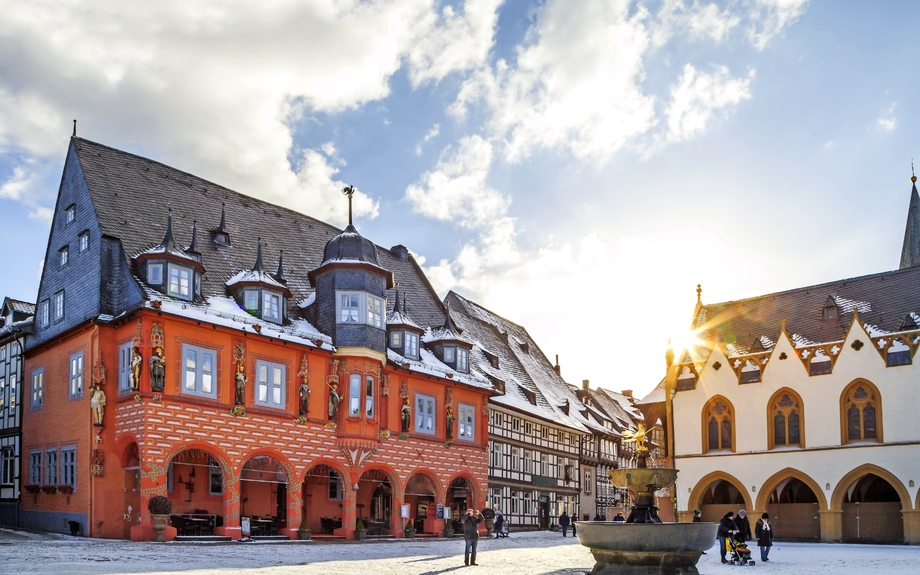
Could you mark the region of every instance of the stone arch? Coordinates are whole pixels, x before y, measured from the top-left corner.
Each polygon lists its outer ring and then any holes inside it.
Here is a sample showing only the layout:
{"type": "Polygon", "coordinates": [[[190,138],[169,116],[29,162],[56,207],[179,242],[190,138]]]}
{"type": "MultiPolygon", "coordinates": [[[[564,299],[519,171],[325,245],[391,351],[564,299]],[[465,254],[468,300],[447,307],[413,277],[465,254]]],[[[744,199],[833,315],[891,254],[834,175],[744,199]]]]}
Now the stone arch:
{"type": "Polygon", "coordinates": [[[472,474],[468,472],[459,472],[452,475],[446,483],[445,494],[446,499],[446,491],[454,481],[459,478],[462,478],[470,484],[472,488],[472,497],[470,498],[474,503],[477,506],[484,501],[485,495],[481,487],[478,482],[472,474]]]}
{"type": "Polygon", "coordinates": [[[786,468],[775,473],[762,484],[758,492],[755,509],[761,511],[765,510],[771,494],[776,487],[783,481],[790,478],[794,478],[799,480],[806,484],[814,493],[818,501],[819,511],[827,511],[828,507],[826,498],[824,491],[816,481],[806,474],[794,468],[786,468]]]}
{"type": "Polygon", "coordinates": [[[247,462],[255,457],[262,456],[267,456],[278,462],[284,470],[287,475],[288,483],[293,484],[297,479],[293,466],[287,458],[279,452],[270,448],[258,448],[245,454],[240,458],[237,469],[238,473],[241,477],[243,468],[247,462]]]}
{"type": "Polygon", "coordinates": [[[329,458],[320,458],[309,462],[306,466],[302,474],[296,478],[299,483],[304,483],[313,469],[321,465],[324,465],[337,472],[341,477],[346,478],[348,477],[348,473],[347,468],[340,464],[342,462],[329,458]]]}
{"type": "Polygon", "coordinates": [[[873,474],[887,481],[897,492],[901,501],[902,511],[908,511],[914,508],[908,491],[900,480],[890,472],[876,465],[866,463],[852,470],[841,478],[838,482],[831,497],[830,506],[831,510],[841,510],[846,492],[853,483],[868,474],[873,474]]]}
{"type": "Polygon", "coordinates": [[[799,394],[791,388],[783,387],[775,392],[770,398],[767,404],[766,412],[768,449],[774,449],[775,443],[773,413],[773,408],[777,401],[785,394],[789,395],[798,402],[799,432],[800,439],[798,446],[802,448],[806,447],[806,438],[805,433],[806,429],[805,422],[805,409],[804,402],[799,394]]]}
{"type": "Polygon", "coordinates": [[[358,475],[359,479],[367,471],[375,470],[383,472],[389,478],[393,491],[393,496],[395,500],[404,501],[405,486],[394,469],[384,464],[378,463],[372,463],[363,467],[358,475]]]}
{"type": "MultiPolygon", "coordinates": [[[[727,407],[728,413],[719,420],[719,436],[721,444],[722,425],[721,423],[726,418],[730,421],[731,429],[731,445],[726,449],[735,452],[736,450],[737,426],[736,412],[732,402],[722,395],[714,395],[706,402],[701,413],[701,434],[703,453],[714,451],[718,449],[711,449],[709,443],[709,438],[708,427],[710,411],[716,404],[720,402],[727,407]]],[[[724,446],[719,450],[726,450],[724,446]]]]}
{"type": "Polygon", "coordinates": [[[204,451],[218,461],[225,478],[230,479],[239,477],[234,474],[234,470],[229,458],[220,448],[204,441],[192,441],[186,444],[183,444],[172,450],[167,452],[165,459],[164,468],[168,467],[169,463],[181,452],[197,449],[204,451]]]}
{"type": "Polygon", "coordinates": [[[856,386],[861,385],[870,389],[875,395],[876,421],[876,439],[879,444],[884,443],[883,424],[884,416],[882,395],[875,384],[866,379],[860,378],[856,378],[844,387],[840,395],[839,401],[840,405],[840,416],[841,446],[850,443],[848,437],[847,400],[851,390],[856,386]]]}
{"type": "Polygon", "coordinates": [[[132,444],[136,445],[139,453],[140,451],[140,445],[136,437],[132,434],[125,434],[120,436],[116,442],[114,451],[118,456],[120,465],[122,468],[126,467],[129,455],[128,451],[132,444]]]}
{"type": "Polygon", "coordinates": [[[423,475],[429,478],[435,488],[435,497],[436,501],[444,501],[446,497],[446,489],[440,480],[436,472],[428,468],[416,468],[407,475],[404,485],[404,491],[408,486],[411,477],[417,474],[423,475]]]}
{"type": "Polygon", "coordinates": [[[699,509],[706,489],[714,482],[720,480],[731,483],[741,494],[744,499],[745,509],[754,510],[753,502],[748,491],[745,487],[743,483],[733,476],[723,471],[715,471],[701,478],[696,484],[692,490],[688,502],[688,510],[699,509]]]}

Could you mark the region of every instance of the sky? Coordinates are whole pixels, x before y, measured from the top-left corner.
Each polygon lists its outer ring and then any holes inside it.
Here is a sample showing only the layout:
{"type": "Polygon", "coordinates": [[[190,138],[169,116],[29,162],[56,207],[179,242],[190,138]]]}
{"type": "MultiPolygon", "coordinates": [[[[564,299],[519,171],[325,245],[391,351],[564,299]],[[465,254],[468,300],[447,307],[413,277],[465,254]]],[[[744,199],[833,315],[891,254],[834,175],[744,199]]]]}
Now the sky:
{"type": "Polygon", "coordinates": [[[34,301],[73,118],[81,137],[157,160],[220,184],[342,226],[348,221],[342,187],[356,186],[356,227],[384,248],[402,243],[414,252],[440,295],[455,291],[526,327],[552,362],[558,354],[565,380],[645,395],[663,377],[667,342],[687,333],[699,284],[706,304],[897,268],[909,199],[911,162],[920,152],[912,127],[918,124],[916,74],[920,42],[910,1],[874,3],[821,0],[541,0],[289,0],[129,3],[106,0],[0,0],[0,236],[0,295],[34,301]]]}

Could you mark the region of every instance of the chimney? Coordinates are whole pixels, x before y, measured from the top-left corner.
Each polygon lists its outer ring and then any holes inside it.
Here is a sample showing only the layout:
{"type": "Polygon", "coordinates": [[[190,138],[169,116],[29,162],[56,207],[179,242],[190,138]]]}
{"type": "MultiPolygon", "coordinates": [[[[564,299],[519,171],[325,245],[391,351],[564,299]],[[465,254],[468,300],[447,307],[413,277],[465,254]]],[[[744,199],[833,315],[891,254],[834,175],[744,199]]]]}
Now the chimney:
{"type": "Polygon", "coordinates": [[[582,381],[583,390],[586,391],[590,390],[589,389],[589,380],[586,379],[582,381]]]}
{"type": "Polygon", "coordinates": [[[626,389],[628,390],[622,390],[621,393],[623,395],[630,398],[633,398],[633,392],[634,391],[626,389]]]}
{"type": "Polygon", "coordinates": [[[561,367],[559,363],[559,356],[560,355],[556,354],[556,360],[554,368],[557,374],[561,376],[561,367]]]}

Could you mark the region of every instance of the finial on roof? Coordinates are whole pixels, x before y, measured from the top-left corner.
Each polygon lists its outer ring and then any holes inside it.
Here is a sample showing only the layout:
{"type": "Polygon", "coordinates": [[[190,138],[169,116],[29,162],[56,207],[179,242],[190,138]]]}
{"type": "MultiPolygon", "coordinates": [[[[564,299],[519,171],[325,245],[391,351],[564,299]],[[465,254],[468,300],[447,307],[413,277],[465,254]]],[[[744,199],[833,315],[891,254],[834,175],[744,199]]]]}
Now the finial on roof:
{"type": "Polygon", "coordinates": [[[701,295],[702,291],[701,284],[698,284],[696,290],[697,295],[698,299],[698,303],[702,302],[701,301],[701,295]]]}
{"type": "Polygon", "coordinates": [[[221,217],[219,225],[217,231],[220,232],[226,233],[225,224],[225,204],[226,203],[222,202],[221,217]]]}
{"type": "Polygon", "coordinates": [[[349,213],[348,224],[350,226],[352,226],[352,204],[353,196],[355,192],[354,186],[346,186],[342,191],[348,198],[349,213]]]}
{"type": "Polygon", "coordinates": [[[903,269],[920,266],[920,196],[917,189],[916,183],[917,177],[915,176],[913,162],[911,163],[912,175],[911,179],[912,185],[909,204],[901,255],[899,269],[903,269]]]}
{"type": "Polygon", "coordinates": [[[277,271],[275,275],[275,279],[282,283],[287,283],[284,277],[283,264],[283,250],[280,250],[277,271]]]}
{"type": "Polygon", "coordinates": [[[258,240],[257,250],[257,254],[255,264],[252,271],[263,272],[262,252],[261,239],[259,236],[258,240]]]}
{"type": "Polygon", "coordinates": [[[173,236],[171,218],[171,208],[168,208],[167,223],[167,227],[165,235],[161,245],[164,248],[168,251],[175,249],[175,241],[173,236]]]}
{"type": "Polygon", "coordinates": [[[75,118],[73,121],[73,132],[72,136],[75,137],[77,136],[77,121],[75,118]]]}
{"type": "Polygon", "coordinates": [[[456,326],[451,317],[450,310],[450,303],[448,300],[445,316],[445,322],[443,328],[447,330],[452,330],[458,334],[462,334],[462,330],[461,330],[456,326]]]}
{"type": "Polygon", "coordinates": [[[911,163],[912,176],[910,180],[911,182],[915,184],[917,180],[917,177],[915,176],[914,169],[914,164],[913,159],[911,163]]]}
{"type": "Polygon", "coordinates": [[[197,226],[197,220],[193,220],[193,227],[191,241],[189,245],[185,250],[186,253],[198,253],[196,248],[197,226]]]}
{"type": "Polygon", "coordinates": [[[394,312],[399,313],[401,312],[400,304],[399,292],[398,288],[395,292],[394,312]]]}
{"type": "Polygon", "coordinates": [[[227,247],[231,247],[230,237],[227,231],[226,226],[225,203],[222,202],[221,209],[221,216],[219,226],[213,233],[213,240],[216,244],[227,247]]]}

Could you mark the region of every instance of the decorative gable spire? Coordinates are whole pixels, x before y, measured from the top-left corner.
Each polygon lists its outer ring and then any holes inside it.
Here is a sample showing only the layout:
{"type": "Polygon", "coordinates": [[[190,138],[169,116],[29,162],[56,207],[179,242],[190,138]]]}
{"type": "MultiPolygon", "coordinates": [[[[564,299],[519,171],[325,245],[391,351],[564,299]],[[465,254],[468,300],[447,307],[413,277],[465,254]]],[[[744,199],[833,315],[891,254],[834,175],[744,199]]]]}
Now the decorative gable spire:
{"type": "Polygon", "coordinates": [[[914,168],[912,162],[912,176],[910,180],[912,184],[911,194],[899,268],[904,269],[920,265],[920,197],[916,185],[917,178],[914,173],[914,168]]]}
{"type": "Polygon", "coordinates": [[[274,276],[276,280],[282,283],[286,283],[286,280],[284,276],[283,265],[283,250],[280,250],[277,270],[274,276]]]}
{"type": "Polygon", "coordinates": [[[165,235],[163,240],[160,246],[167,252],[176,250],[176,245],[172,230],[171,209],[172,208],[168,209],[167,222],[167,227],[165,235]]]}
{"type": "Polygon", "coordinates": [[[222,203],[220,224],[217,229],[213,232],[213,240],[216,244],[224,246],[231,246],[230,237],[226,227],[225,203],[222,203]]]}
{"type": "Polygon", "coordinates": [[[193,220],[193,227],[191,240],[189,245],[184,251],[188,254],[194,256],[199,256],[201,252],[198,252],[196,247],[197,229],[197,220],[193,220]]]}
{"type": "Polygon", "coordinates": [[[261,240],[260,236],[258,239],[257,254],[255,263],[251,271],[261,272],[260,273],[264,271],[262,256],[262,251],[261,240]]]}

